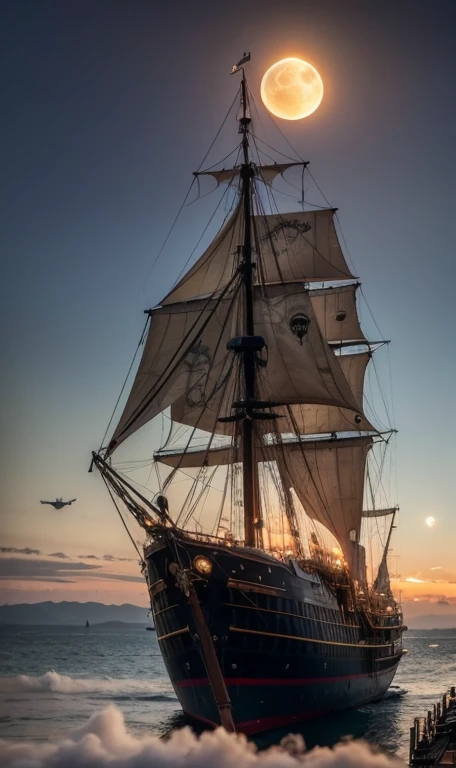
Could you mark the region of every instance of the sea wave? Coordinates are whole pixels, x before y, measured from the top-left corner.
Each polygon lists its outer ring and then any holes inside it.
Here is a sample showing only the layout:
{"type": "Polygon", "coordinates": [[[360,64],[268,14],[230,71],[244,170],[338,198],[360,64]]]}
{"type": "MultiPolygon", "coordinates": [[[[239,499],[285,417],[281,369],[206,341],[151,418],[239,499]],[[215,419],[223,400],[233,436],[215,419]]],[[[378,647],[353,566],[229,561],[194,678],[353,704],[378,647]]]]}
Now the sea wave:
{"type": "Polygon", "coordinates": [[[175,699],[173,691],[159,682],[150,680],[99,678],[75,678],[60,674],[52,670],[40,676],[32,676],[22,675],[0,678],[0,693],[39,693],[82,694],[117,694],[125,696],[137,694],[149,697],[154,697],[160,700],[166,698],[175,699]]]}
{"type": "Polygon", "coordinates": [[[207,732],[198,737],[187,727],[173,731],[167,741],[155,736],[138,737],[128,732],[121,711],[113,705],[92,716],[86,725],[74,732],[70,738],[54,743],[0,740],[0,761],[3,768],[23,768],[31,765],[35,768],[124,768],[171,768],[231,768],[235,765],[239,768],[406,768],[402,762],[383,753],[374,752],[363,742],[352,742],[340,744],[333,749],[318,747],[307,753],[301,736],[291,735],[282,740],[281,744],[260,752],[243,735],[231,735],[220,728],[213,732],[207,732]]]}
{"type": "Polygon", "coordinates": [[[392,685],[386,692],[380,701],[385,698],[394,698],[403,696],[408,693],[408,689],[404,688],[400,686],[396,686],[392,685]]]}

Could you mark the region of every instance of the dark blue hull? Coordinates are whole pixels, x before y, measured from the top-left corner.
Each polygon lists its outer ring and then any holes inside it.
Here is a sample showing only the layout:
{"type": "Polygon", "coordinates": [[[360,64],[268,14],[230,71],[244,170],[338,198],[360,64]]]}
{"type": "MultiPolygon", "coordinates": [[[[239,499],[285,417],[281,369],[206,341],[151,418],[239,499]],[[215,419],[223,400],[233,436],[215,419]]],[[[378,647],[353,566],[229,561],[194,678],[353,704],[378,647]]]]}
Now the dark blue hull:
{"type": "MultiPolygon", "coordinates": [[[[391,617],[390,626],[375,627],[373,616],[354,608],[349,588],[329,586],[315,573],[305,573],[294,563],[285,564],[253,550],[231,548],[185,540],[178,544],[179,558],[184,568],[190,568],[195,555],[204,554],[214,564],[209,578],[198,580],[195,585],[231,700],[233,717],[237,730],[251,734],[362,705],[381,697],[391,684],[402,654],[401,639],[402,629],[396,617],[391,617]]],[[[157,634],[166,667],[184,713],[213,727],[221,723],[209,682],[192,613],[184,593],[177,585],[168,567],[177,557],[164,540],[146,549],[152,607],[157,634]]]]}

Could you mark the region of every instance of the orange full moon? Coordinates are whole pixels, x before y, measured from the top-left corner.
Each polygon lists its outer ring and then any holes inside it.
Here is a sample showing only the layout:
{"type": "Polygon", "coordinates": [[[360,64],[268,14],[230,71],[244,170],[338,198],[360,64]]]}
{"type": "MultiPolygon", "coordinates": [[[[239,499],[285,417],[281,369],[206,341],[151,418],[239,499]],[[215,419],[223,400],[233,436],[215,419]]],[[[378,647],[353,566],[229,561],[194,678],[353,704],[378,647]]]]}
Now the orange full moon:
{"type": "Polygon", "coordinates": [[[262,78],[261,87],[261,97],[264,104],[271,113],[278,117],[289,120],[298,120],[306,117],[314,112],[322,101],[324,89],[322,79],[317,70],[309,63],[297,58],[287,58],[277,62],[268,69],[262,78]]]}

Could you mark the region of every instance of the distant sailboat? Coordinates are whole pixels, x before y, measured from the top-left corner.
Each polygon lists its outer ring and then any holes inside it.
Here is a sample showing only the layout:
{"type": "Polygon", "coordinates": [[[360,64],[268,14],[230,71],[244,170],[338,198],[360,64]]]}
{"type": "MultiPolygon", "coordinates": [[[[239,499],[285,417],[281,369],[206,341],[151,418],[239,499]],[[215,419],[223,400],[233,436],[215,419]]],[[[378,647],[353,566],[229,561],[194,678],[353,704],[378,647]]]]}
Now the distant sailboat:
{"type": "Polygon", "coordinates": [[[151,611],[148,611],[147,616],[149,623],[147,627],[146,625],[146,630],[155,632],[156,630],[154,624],[153,626],[151,622],[152,618],[152,615],[151,611]]]}
{"type": "Polygon", "coordinates": [[[85,626],[86,629],[90,628],[90,625],[88,620],[87,619],[85,626]]]}

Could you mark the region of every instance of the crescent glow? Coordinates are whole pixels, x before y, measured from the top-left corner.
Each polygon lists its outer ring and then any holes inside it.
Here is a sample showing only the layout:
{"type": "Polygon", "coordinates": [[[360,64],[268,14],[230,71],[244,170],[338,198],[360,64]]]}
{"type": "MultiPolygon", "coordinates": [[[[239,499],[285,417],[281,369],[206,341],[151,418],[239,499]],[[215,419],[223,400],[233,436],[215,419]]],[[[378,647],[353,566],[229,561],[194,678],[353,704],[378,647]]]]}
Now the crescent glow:
{"type": "Polygon", "coordinates": [[[324,90],[322,78],[316,69],[309,63],[300,59],[291,57],[281,60],[270,67],[263,76],[261,84],[261,97],[264,104],[271,113],[280,118],[290,120],[300,120],[312,114],[318,107],[322,101],[324,90]]]}

